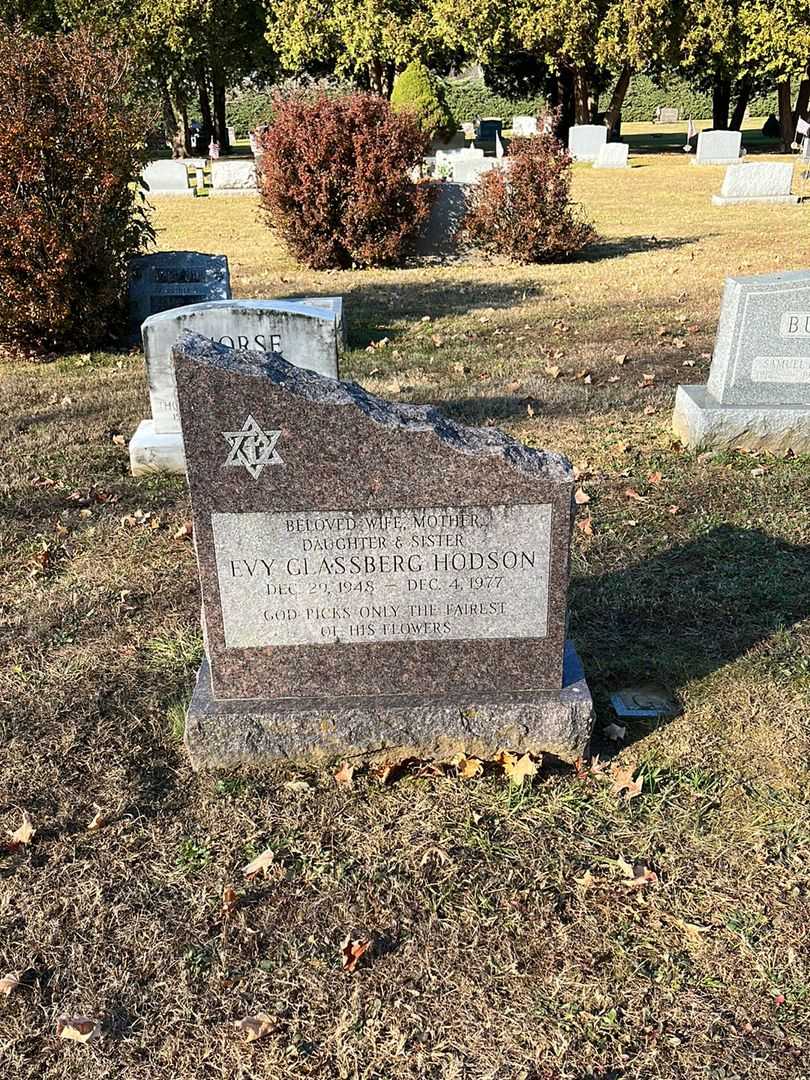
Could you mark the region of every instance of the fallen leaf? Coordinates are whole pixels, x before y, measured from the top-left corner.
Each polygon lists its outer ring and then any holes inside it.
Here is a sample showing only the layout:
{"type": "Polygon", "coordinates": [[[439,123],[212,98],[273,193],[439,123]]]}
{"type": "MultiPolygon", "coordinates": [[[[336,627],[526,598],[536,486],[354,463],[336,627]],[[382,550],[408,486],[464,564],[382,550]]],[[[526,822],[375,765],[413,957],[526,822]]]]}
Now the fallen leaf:
{"type": "Polygon", "coordinates": [[[193,525],[191,521],[186,521],[181,525],[173,535],[173,540],[180,540],[190,538],[193,534],[193,525]]]}
{"type": "Polygon", "coordinates": [[[21,985],[21,981],[22,971],[10,972],[0,979],[0,994],[8,996],[21,985]]]}
{"type": "Polygon", "coordinates": [[[620,354],[616,354],[614,357],[615,362],[622,367],[628,360],[628,356],[625,352],[620,354]]]}
{"type": "Polygon", "coordinates": [[[594,535],[592,522],[592,518],[589,514],[589,516],[576,519],[576,525],[585,535],[590,536],[594,535]]]}
{"type": "Polygon", "coordinates": [[[101,810],[97,808],[95,815],[89,823],[87,827],[88,831],[97,831],[104,827],[108,823],[101,810]]]}
{"type": "Polygon", "coordinates": [[[274,1030],[275,1022],[267,1013],[259,1013],[252,1016],[248,1016],[240,1020],[233,1022],[235,1027],[246,1035],[246,1041],[251,1042],[260,1039],[269,1034],[274,1030]]]}
{"type": "Polygon", "coordinates": [[[529,417],[533,417],[535,415],[535,411],[531,403],[527,403],[527,414],[529,417]]]}
{"type": "Polygon", "coordinates": [[[609,376],[607,381],[609,382],[607,383],[615,383],[619,381],[619,376],[609,376]]]}
{"type": "Polygon", "coordinates": [[[630,888],[658,884],[658,875],[641,862],[634,865],[628,863],[623,858],[619,857],[616,861],[618,866],[624,877],[628,879],[624,883],[626,887],[630,888]]]}
{"type": "Polygon", "coordinates": [[[383,763],[372,766],[370,770],[371,775],[382,784],[387,783],[391,777],[394,769],[394,763],[388,762],[383,763]]]}
{"type": "Polygon", "coordinates": [[[552,379],[557,379],[561,373],[561,369],[557,366],[550,366],[545,368],[545,374],[552,379]]]}
{"type": "Polygon", "coordinates": [[[640,772],[637,778],[633,780],[634,764],[624,768],[616,764],[611,769],[612,786],[611,791],[616,794],[625,793],[627,802],[641,793],[643,780],[640,772]]]}
{"type": "Polygon", "coordinates": [[[125,437],[121,434],[114,434],[112,437],[112,444],[119,446],[126,446],[126,441],[125,437]]]}
{"type": "Polygon", "coordinates": [[[354,767],[347,762],[344,762],[339,770],[333,774],[338,785],[350,788],[353,784],[354,767]]]}
{"type": "Polygon", "coordinates": [[[27,812],[23,811],[23,823],[16,831],[10,834],[10,840],[6,846],[11,850],[15,850],[21,846],[30,844],[36,834],[36,830],[27,812]]]}
{"type": "Polygon", "coordinates": [[[525,753],[518,760],[511,754],[504,754],[503,764],[504,770],[511,784],[516,785],[522,785],[527,778],[531,778],[537,774],[538,767],[529,754],[525,753]]]}
{"type": "Polygon", "coordinates": [[[226,886],[223,892],[222,903],[222,914],[225,919],[231,918],[238,907],[239,901],[238,893],[230,886],[226,886]]]}
{"type": "Polygon", "coordinates": [[[582,876],[574,879],[575,883],[579,885],[586,890],[590,888],[594,883],[595,879],[589,870],[586,870],[582,876]]]}
{"type": "Polygon", "coordinates": [[[646,415],[650,416],[655,414],[656,408],[651,405],[647,405],[643,411],[645,416],[646,415]]]}
{"type": "Polygon", "coordinates": [[[606,737],[614,741],[620,741],[625,739],[626,733],[626,727],[613,723],[609,723],[603,730],[606,737]]]}
{"type": "Polygon", "coordinates": [[[661,472],[655,471],[657,472],[650,472],[647,478],[648,482],[652,484],[659,484],[662,480],[662,476],[661,472]]]}
{"type": "Polygon", "coordinates": [[[574,500],[577,505],[585,505],[590,502],[590,496],[580,487],[575,491],[574,500]]]}
{"type": "Polygon", "coordinates": [[[655,377],[654,373],[648,373],[643,373],[642,381],[638,384],[640,388],[647,388],[651,387],[654,383],[655,377]]]}
{"type": "Polygon", "coordinates": [[[624,496],[629,499],[641,502],[648,501],[647,497],[641,496],[633,487],[629,487],[624,490],[624,496]]]}
{"type": "Polygon", "coordinates": [[[262,873],[267,874],[274,861],[274,852],[269,848],[264,851],[248,864],[244,866],[242,871],[244,875],[248,880],[252,880],[262,873]]]}
{"type": "Polygon", "coordinates": [[[62,1017],[57,1020],[57,1035],[60,1039],[84,1043],[88,1043],[95,1040],[101,1033],[101,1022],[91,1017],[62,1017]]]}
{"type": "Polygon", "coordinates": [[[364,938],[352,939],[349,934],[341,946],[342,964],[344,970],[349,973],[353,973],[356,969],[358,962],[370,947],[371,943],[368,938],[364,938]]]}
{"type": "Polygon", "coordinates": [[[455,767],[460,778],[465,779],[473,779],[479,777],[483,772],[483,764],[479,759],[467,757],[463,754],[459,754],[452,762],[455,767]]]}

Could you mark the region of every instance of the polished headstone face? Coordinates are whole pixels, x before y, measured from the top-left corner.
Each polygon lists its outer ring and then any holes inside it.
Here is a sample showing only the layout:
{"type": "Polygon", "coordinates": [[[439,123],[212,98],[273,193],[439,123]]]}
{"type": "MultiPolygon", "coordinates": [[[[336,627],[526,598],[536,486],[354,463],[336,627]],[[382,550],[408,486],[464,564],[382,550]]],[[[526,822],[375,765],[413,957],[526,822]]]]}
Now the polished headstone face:
{"type": "Polygon", "coordinates": [[[628,161],[629,147],[627,143],[606,143],[600,146],[597,157],[594,163],[594,168],[624,168],[628,166],[628,161]]]}
{"type": "Polygon", "coordinates": [[[191,305],[146,319],[142,332],[154,426],[156,434],[180,432],[180,425],[171,350],[184,330],[188,329],[211,338],[231,348],[277,352],[291,363],[337,378],[343,331],[342,299],[335,297],[290,301],[224,301],[191,305]]]}
{"type": "Polygon", "coordinates": [[[574,160],[594,161],[597,157],[601,146],[606,143],[608,134],[607,129],[604,125],[574,125],[569,129],[568,144],[569,151],[574,160]]]}
{"type": "Polygon", "coordinates": [[[230,299],[231,293],[227,256],[213,255],[190,251],[170,251],[135,257],[128,264],[128,290],[130,330],[133,336],[138,335],[142,323],[149,317],[162,312],[193,304],[230,299]]]}
{"type": "Polygon", "coordinates": [[[704,130],[699,133],[695,158],[697,163],[734,161],[740,157],[742,133],[738,131],[714,130],[704,130]]]}
{"type": "Polygon", "coordinates": [[[719,403],[745,405],[787,405],[810,404],[810,270],[727,278],[708,384],[709,394],[719,403]]]}
{"type": "Polygon", "coordinates": [[[754,198],[790,195],[793,175],[793,165],[789,163],[743,163],[728,165],[720,193],[722,197],[734,198],[754,198]]]}
{"type": "Polygon", "coordinates": [[[173,351],[204,607],[206,645],[214,699],[284,699],[474,693],[491,694],[561,690],[573,479],[571,465],[561,456],[529,449],[493,429],[462,428],[431,408],[388,403],[357,387],[293,367],[274,354],[239,353],[187,333],[173,351]]]}

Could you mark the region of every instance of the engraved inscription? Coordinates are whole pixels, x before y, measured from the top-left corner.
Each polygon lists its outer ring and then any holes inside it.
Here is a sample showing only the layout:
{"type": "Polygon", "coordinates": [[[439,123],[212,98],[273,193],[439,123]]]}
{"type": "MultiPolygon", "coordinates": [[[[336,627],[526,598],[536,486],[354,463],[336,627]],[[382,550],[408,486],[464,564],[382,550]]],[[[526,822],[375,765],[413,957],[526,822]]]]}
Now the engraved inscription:
{"type": "Polygon", "coordinates": [[[804,384],[810,381],[810,359],[801,356],[787,357],[758,357],[753,358],[751,376],[753,382],[774,383],[804,384]]]}
{"type": "Polygon", "coordinates": [[[779,333],[782,338],[805,338],[810,337],[810,312],[786,312],[781,316],[779,333]]]}
{"type": "Polygon", "coordinates": [[[370,644],[395,641],[542,638],[547,635],[551,505],[538,505],[253,513],[215,513],[211,516],[226,648],[325,644],[370,644]]]}

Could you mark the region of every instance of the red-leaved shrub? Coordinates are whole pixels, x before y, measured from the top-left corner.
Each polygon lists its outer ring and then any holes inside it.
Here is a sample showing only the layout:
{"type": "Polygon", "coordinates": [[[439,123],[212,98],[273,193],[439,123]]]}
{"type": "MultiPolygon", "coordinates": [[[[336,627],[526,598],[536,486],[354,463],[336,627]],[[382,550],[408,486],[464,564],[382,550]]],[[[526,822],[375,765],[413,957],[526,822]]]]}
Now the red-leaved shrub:
{"type": "Polygon", "coordinates": [[[321,94],[276,97],[273,122],[260,137],[262,151],[258,173],[262,202],[269,224],[276,228],[295,258],[315,269],[397,264],[411,248],[428,218],[432,193],[428,186],[415,183],[410,174],[422,159],[428,141],[411,115],[395,114],[385,98],[358,92],[339,97],[321,94]]]}
{"type": "Polygon", "coordinates": [[[84,31],[54,36],[37,36],[0,23],[0,327],[0,339],[34,350],[93,346],[125,332],[126,264],[152,234],[136,184],[146,153],[142,138],[149,122],[130,97],[130,60],[119,48],[100,42],[84,31]]]}
{"type": "Polygon", "coordinates": [[[464,239],[490,253],[504,255],[520,263],[550,262],[568,258],[596,239],[595,227],[578,213],[570,198],[571,166],[572,160],[567,150],[553,135],[544,133],[528,138],[514,138],[509,146],[508,168],[492,170],[483,174],[469,196],[468,210],[462,223],[461,232],[464,239]]]}

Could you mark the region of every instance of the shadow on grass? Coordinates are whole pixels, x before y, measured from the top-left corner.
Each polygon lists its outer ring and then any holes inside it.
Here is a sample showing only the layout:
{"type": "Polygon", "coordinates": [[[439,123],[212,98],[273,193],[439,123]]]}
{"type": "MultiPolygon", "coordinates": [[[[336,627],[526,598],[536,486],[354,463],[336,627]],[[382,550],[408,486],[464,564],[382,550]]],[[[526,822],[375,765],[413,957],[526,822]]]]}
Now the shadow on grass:
{"type": "Polygon", "coordinates": [[[655,682],[675,690],[694,679],[699,679],[730,663],[779,631],[787,630],[810,614],[810,547],[795,546],[756,530],[721,525],[703,536],[624,569],[590,577],[572,578],[570,594],[573,633],[590,679],[606,693],[625,685],[655,682]]]}

